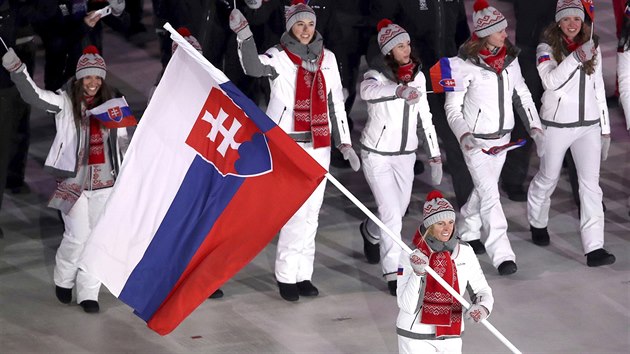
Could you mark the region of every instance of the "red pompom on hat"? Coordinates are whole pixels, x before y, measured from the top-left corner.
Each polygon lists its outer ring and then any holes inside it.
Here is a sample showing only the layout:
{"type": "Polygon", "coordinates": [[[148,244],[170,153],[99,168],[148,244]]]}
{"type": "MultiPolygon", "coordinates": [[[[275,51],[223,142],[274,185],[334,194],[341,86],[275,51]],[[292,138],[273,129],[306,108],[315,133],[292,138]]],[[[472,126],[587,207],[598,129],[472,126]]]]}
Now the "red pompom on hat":
{"type": "Polygon", "coordinates": [[[105,62],[98,50],[94,45],[88,45],[83,51],[83,55],[79,59],[77,63],[76,69],[75,76],[77,80],[81,79],[87,76],[98,76],[105,80],[107,70],[105,62]]]}
{"type": "Polygon", "coordinates": [[[423,210],[423,224],[425,228],[427,228],[441,220],[455,220],[456,216],[453,206],[444,198],[442,193],[438,190],[433,190],[427,195],[423,210]]]}
{"type": "Polygon", "coordinates": [[[472,16],[473,20],[474,33],[480,38],[483,38],[507,28],[507,21],[502,13],[495,8],[489,5],[486,0],[476,0],[473,6],[474,11],[472,16]]]}
{"type": "MultiPolygon", "coordinates": [[[[200,44],[196,38],[191,34],[190,30],[186,27],[179,27],[177,30],[178,33],[195,48],[198,52],[202,53],[202,48],[200,44]]],[[[174,53],[178,46],[176,42],[172,41],[172,53],[174,53]]]]}
{"type": "Polygon", "coordinates": [[[177,30],[178,33],[184,37],[190,36],[192,35],[189,29],[185,27],[179,27],[177,30]]]}
{"type": "Polygon", "coordinates": [[[377,27],[378,31],[377,40],[381,51],[383,55],[386,55],[397,45],[404,42],[410,42],[410,37],[408,33],[401,27],[390,20],[385,18],[378,22],[377,27]]]}
{"type": "Polygon", "coordinates": [[[486,0],[478,0],[473,4],[473,8],[474,12],[480,11],[488,7],[489,7],[489,5],[486,0]]]}
{"type": "Polygon", "coordinates": [[[392,21],[386,18],[380,20],[377,25],[377,31],[380,32],[382,28],[387,26],[393,23],[392,21]]]}

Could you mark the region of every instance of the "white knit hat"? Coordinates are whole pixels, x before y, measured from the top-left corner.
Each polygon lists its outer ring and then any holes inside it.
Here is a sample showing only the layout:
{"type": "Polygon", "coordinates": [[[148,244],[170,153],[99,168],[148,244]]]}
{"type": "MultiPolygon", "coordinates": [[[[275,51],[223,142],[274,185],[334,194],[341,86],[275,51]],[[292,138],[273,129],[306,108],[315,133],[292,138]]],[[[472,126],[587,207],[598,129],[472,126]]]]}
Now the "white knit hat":
{"type": "Polygon", "coordinates": [[[91,75],[100,77],[105,80],[107,70],[105,62],[103,58],[99,53],[97,48],[93,45],[89,45],[84,49],[83,54],[79,59],[77,63],[75,76],[77,80],[78,80],[91,75]]]}
{"type": "Polygon", "coordinates": [[[316,15],[313,9],[304,3],[304,0],[293,0],[292,5],[287,8],[285,12],[286,24],[286,30],[289,31],[294,24],[299,21],[312,21],[316,24],[316,15]]]}
{"type": "Polygon", "coordinates": [[[432,190],[427,196],[423,211],[423,225],[427,230],[432,225],[442,220],[455,220],[456,217],[453,206],[444,198],[441,192],[437,190],[432,190]]]}
{"type": "Polygon", "coordinates": [[[555,21],[559,22],[562,18],[572,16],[579,16],[583,22],[585,17],[584,10],[581,0],[558,0],[556,8],[555,21]]]}
{"type": "Polygon", "coordinates": [[[495,8],[489,5],[486,0],[477,0],[473,6],[473,24],[475,33],[479,38],[483,38],[507,28],[507,21],[502,13],[495,8]]]}
{"type": "Polygon", "coordinates": [[[387,54],[398,44],[410,41],[410,37],[408,33],[401,27],[393,23],[388,19],[382,19],[377,26],[378,35],[377,36],[377,40],[381,51],[383,55],[387,54]]]}

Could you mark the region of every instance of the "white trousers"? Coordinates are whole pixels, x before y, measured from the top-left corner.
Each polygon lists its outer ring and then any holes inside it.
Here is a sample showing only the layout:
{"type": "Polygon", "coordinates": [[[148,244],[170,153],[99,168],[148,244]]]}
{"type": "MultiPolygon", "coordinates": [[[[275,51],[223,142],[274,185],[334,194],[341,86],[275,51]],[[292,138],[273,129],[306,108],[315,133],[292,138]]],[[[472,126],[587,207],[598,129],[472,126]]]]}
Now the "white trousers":
{"type": "MultiPolygon", "coordinates": [[[[319,213],[323,202],[326,183],[325,178],[307,200],[283,227],[280,231],[278,240],[275,267],[275,275],[277,281],[291,284],[312,279],[315,252],[315,237],[317,232],[319,213]]],[[[313,149],[312,144],[299,143],[309,154],[327,170],[330,163],[330,148],[323,148],[313,149]]]]}
{"type": "Polygon", "coordinates": [[[56,285],[65,288],[73,288],[76,284],[77,303],[87,300],[97,301],[100,287],[100,282],[93,276],[78,268],[77,264],[92,230],[101,214],[104,206],[111,192],[111,187],[97,190],[83,192],[68,214],[61,213],[64,223],[63,238],[56,254],[56,262],[54,270],[54,281],[56,285]]]}
{"type": "Polygon", "coordinates": [[[545,153],[540,162],[540,168],[531,183],[528,192],[528,202],[527,206],[529,223],[533,226],[539,228],[547,227],[548,223],[551,197],[557,185],[566,151],[570,148],[574,159],[578,177],[580,205],[580,231],[584,254],[603,247],[604,241],[604,214],[602,204],[603,193],[599,185],[599,180],[601,153],[601,128],[597,125],[585,127],[563,128],[548,127],[545,132],[546,138],[545,153]]]}
{"type": "Polygon", "coordinates": [[[462,353],[462,341],[461,337],[457,338],[451,338],[440,340],[423,340],[407,338],[399,335],[398,338],[398,342],[399,354],[409,354],[432,353],[443,353],[445,354],[462,353]]]}
{"type": "MultiPolygon", "coordinates": [[[[502,208],[498,185],[501,172],[507,153],[492,156],[484,153],[479,149],[474,149],[470,151],[463,150],[463,154],[474,184],[474,188],[467,202],[461,208],[462,217],[458,223],[458,227],[462,240],[468,241],[481,239],[495,268],[505,261],[515,261],[515,255],[511,247],[507,233],[508,224],[502,208]]],[[[483,149],[508,143],[511,135],[507,134],[500,139],[488,140],[479,139],[483,149]]]]}
{"type": "MultiPolygon", "coordinates": [[[[414,177],[413,167],[416,159],[415,154],[410,154],[394,156],[384,156],[363,150],[361,154],[363,171],[367,182],[374,196],[378,211],[378,218],[401,239],[402,219],[410,202],[414,177]]],[[[382,271],[386,277],[391,274],[395,276],[398,269],[402,249],[372,221],[368,219],[367,230],[372,237],[379,240],[382,271]]]]}

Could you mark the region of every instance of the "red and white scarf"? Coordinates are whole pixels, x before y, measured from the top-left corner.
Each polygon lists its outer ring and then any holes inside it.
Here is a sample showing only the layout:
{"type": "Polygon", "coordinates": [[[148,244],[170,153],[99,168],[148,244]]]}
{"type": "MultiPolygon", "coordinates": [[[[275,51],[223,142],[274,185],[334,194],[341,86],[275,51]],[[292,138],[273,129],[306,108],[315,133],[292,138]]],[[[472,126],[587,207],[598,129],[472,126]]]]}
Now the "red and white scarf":
{"type": "Polygon", "coordinates": [[[327,90],[324,76],[321,70],[321,66],[324,56],[323,49],[317,63],[317,69],[314,73],[307,70],[302,67],[302,58],[293,53],[283,46],[283,48],[292,62],[296,65],[298,69],[296,81],[296,90],[294,108],[294,127],[295,131],[312,131],[313,148],[327,147],[331,145],[331,141],[328,117],[328,113],[327,90]]]}
{"type": "Polygon", "coordinates": [[[496,54],[492,54],[487,48],[480,49],[479,55],[484,61],[487,64],[491,67],[499,74],[504,67],[505,57],[506,59],[507,50],[504,45],[496,54]]]}
{"type": "Polygon", "coordinates": [[[413,80],[414,68],[415,70],[416,65],[413,61],[407,64],[401,65],[400,65],[397,71],[397,77],[400,81],[404,83],[408,83],[413,80]]]}
{"type": "MultiPolygon", "coordinates": [[[[100,122],[97,119],[90,116],[89,118],[89,146],[88,165],[102,164],[105,163],[104,145],[100,122]]],[[[93,103],[94,97],[86,96],[84,98],[86,109],[93,103]]]]}
{"type": "MultiPolygon", "coordinates": [[[[456,300],[432,277],[428,275],[426,283],[424,297],[421,304],[422,306],[421,323],[436,326],[436,337],[439,338],[445,336],[457,336],[461,335],[462,316],[462,305],[456,300]]],[[[443,279],[453,288],[458,291],[459,287],[457,276],[457,270],[452,259],[449,251],[434,252],[430,248],[418,230],[417,229],[413,241],[420,251],[429,257],[429,266],[443,279]]]]}

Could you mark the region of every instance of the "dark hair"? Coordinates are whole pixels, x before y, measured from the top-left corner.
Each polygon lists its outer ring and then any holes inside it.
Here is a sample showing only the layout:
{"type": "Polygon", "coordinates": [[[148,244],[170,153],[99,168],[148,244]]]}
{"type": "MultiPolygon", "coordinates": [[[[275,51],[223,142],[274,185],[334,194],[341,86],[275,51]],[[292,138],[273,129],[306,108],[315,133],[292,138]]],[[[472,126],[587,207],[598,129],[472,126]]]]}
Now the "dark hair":
{"type": "MultiPolygon", "coordinates": [[[[83,87],[83,78],[78,80],[73,78],[70,84],[70,95],[74,117],[77,120],[81,120],[82,117],[81,106],[85,95],[83,87]]],[[[93,101],[88,108],[89,109],[99,105],[110,99],[115,97],[115,94],[112,88],[106,83],[105,79],[102,79],[102,84],[95,96],[93,101]]]]}
{"type": "MultiPolygon", "coordinates": [[[[543,41],[551,46],[554,59],[560,64],[565,57],[564,53],[566,52],[566,44],[563,38],[564,34],[560,28],[559,23],[555,22],[549,25],[544,31],[542,37],[543,41]]],[[[573,41],[580,45],[586,42],[590,39],[590,33],[591,27],[584,22],[583,21],[580,31],[576,36],[573,41]]],[[[585,71],[589,75],[595,73],[596,57],[593,57],[592,59],[582,64],[585,71]]],[[[599,43],[599,37],[594,34],[593,39],[596,45],[599,43]]]]}
{"type": "MultiPolygon", "coordinates": [[[[393,74],[393,77],[398,81],[398,70],[400,65],[394,58],[391,51],[383,58],[388,68],[389,67],[393,74]]],[[[410,56],[411,61],[416,65],[413,72],[414,77],[421,68],[421,63],[420,59],[416,57],[412,52],[410,56]]]]}
{"type": "MultiPolygon", "coordinates": [[[[485,48],[488,41],[488,37],[481,38],[477,37],[475,39],[471,38],[463,44],[462,43],[461,49],[462,53],[469,59],[475,63],[479,65],[479,54],[482,49],[485,48]]],[[[518,53],[516,49],[506,37],[504,46],[506,47],[506,54],[513,57],[517,57],[518,53]]]]}

